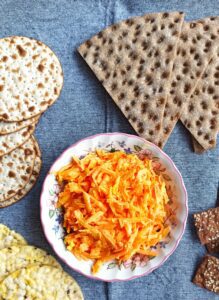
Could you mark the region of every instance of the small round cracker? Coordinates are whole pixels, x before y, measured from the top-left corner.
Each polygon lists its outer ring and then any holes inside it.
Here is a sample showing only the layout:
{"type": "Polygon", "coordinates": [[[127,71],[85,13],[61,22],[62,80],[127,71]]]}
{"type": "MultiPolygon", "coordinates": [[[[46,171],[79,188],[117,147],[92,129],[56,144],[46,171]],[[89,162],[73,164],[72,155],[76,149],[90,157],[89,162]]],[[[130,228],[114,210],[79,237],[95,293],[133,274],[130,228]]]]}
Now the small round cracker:
{"type": "Polygon", "coordinates": [[[31,138],[21,146],[17,148],[8,154],[4,155],[5,156],[0,157],[0,202],[4,201],[10,198],[19,192],[28,182],[33,170],[36,153],[34,149],[34,140],[31,138]]]}
{"type": "Polygon", "coordinates": [[[43,250],[35,247],[27,245],[23,246],[19,245],[20,246],[13,246],[0,250],[0,282],[11,273],[15,272],[16,270],[21,269],[28,266],[29,265],[38,264],[54,266],[54,267],[61,268],[60,264],[56,261],[56,259],[43,250]]]}
{"type": "Polygon", "coordinates": [[[13,245],[26,245],[27,243],[23,237],[19,234],[15,232],[16,231],[10,229],[6,226],[4,224],[0,224],[0,249],[7,248],[5,247],[10,247],[13,245]]]}
{"type": "Polygon", "coordinates": [[[63,74],[60,62],[57,57],[51,49],[43,43],[34,39],[20,36],[13,36],[1,39],[0,40],[0,66],[1,70],[0,87],[0,120],[11,121],[20,121],[25,120],[42,113],[59,97],[63,84],[63,74]]]}
{"type": "Polygon", "coordinates": [[[28,140],[34,131],[35,129],[35,125],[33,124],[26,127],[21,129],[21,130],[7,134],[8,135],[0,135],[0,156],[2,156],[8,153],[9,153],[23,144],[28,140]]]}
{"type": "Polygon", "coordinates": [[[11,274],[3,280],[0,284],[0,294],[3,298],[8,300],[21,299],[33,299],[46,300],[50,299],[75,300],[83,300],[83,295],[81,290],[79,286],[74,279],[62,270],[51,266],[46,266],[34,265],[18,270],[11,274]]]}
{"type": "Polygon", "coordinates": [[[40,116],[41,115],[39,115],[32,118],[22,121],[14,122],[10,122],[0,121],[0,135],[5,135],[14,132],[16,132],[32,124],[37,124],[39,120],[40,116]]]}

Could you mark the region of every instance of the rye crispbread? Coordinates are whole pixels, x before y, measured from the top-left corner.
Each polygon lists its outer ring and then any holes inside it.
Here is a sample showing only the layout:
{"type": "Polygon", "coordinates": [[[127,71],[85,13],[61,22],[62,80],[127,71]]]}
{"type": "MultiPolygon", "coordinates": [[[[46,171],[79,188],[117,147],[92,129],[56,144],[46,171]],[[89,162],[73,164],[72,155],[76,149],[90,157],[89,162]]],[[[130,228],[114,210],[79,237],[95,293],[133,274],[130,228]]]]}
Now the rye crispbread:
{"type": "MultiPolygon", "coordinates": [[[[197,86],[194,92],[183,108],[180,118],[182,122],[201,146],[206,150],[216,147],[217,134],[219,130],[219,60],[216,54],[209,64],[197,86]]],[[[218,48],[218,55],[219,53],[219,46],[218,48]]]]}
{"type": "Polygon", "coordinates": [[[150,141],[157,143],[157,138],[160,131],[166,98],[169,88],[170,78],[177,45],[184,17],[183,13],[179,12],[171,12],[169,13],[155,13],[129,19],[113,25],[107,28],[87,41],[78,48],[78,51],[93,71],[102,84],[129,121],[138,134],[150,141]]]}
{"type": "Polygon", "coordinates": [[[187,101],[193,93],[197,85],[214,54],[217,50],[219,39],[218,32],[219,17],[213,17],[188,23],[184,23],[179,43],[178,44],[177,56],[174,62],[174,69],[172,75],[172,81],[164,112],[162,128],[159,139],[159,146],[163,147],[179,118],[182,112],[183,105],[185,105],[187,101]]]}

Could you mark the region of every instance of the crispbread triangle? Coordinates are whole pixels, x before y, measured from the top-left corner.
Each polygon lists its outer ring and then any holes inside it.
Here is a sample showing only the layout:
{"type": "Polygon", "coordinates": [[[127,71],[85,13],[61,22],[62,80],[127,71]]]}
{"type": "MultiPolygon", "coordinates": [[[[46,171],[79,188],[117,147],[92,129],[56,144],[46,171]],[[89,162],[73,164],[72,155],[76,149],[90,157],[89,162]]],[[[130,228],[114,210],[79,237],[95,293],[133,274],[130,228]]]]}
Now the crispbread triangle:
{"type": "MultiPolygon", "coordinates": [[[[182,122],[201,146],[206,150],[216,147],[217,134],[219,130],[219,59],[216,54],[209,64],[197,86],[194,93],[183,107],[183,110],[180,118],[182,122]]],[[[219,46],[218,51],[219,53],[219,46]]]]}
{"type": "Polygon", "coordinates": [[[167,94],[169,90],[169,83],[178,39],[180,34],[184,16],[182,12],[172,12],[168,13],[158,13],[150,14],[126,20],[111,26],[102,31],[80,46],[78,50],[118,106],[127,118],[138,134],[150,141],[157,143],[157,137],[160,130],[167,94]]]}
{"type": "Polygon", "coordinates": [[[174,64],[174,69],[172,74],[171,87],[167,100],[164,113],[164,116],[159,139],[159,146],[163,147],[177,122],[182,112],[183,105],[185,105],[187,101],[193,93],[197,85],[214,54],[217,50],[219,39],[218,31],[219,17],[212,17],[194,22],[184,23],[179,43],[178,44],[177,55],[174,64]]]}

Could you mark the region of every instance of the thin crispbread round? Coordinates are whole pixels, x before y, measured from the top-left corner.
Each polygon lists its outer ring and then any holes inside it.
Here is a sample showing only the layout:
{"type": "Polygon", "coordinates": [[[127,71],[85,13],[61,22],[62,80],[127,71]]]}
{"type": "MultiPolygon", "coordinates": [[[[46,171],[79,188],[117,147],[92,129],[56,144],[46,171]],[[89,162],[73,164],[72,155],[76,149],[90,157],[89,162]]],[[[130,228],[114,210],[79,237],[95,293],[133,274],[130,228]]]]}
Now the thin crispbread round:
{"type": "Polygon", "coordinates": [[[177,12],[163,13],[155,13],[129,19],[113,25],[102,31],[81,45],[78,50],[81,55],[101,82],[114,101],[129,121],[138,134],[150,141],[157,143],[157,138],[160,131],[166,99],[169,90],[170,78],[173,67],[173,62],[176,52],[177,45],[181,30],[184,16],[183,13],[177,12]]]}
{"type": "Polygon", "coordinates": [[[178,46],[177,55],[174,62],[174,70],[172,74],[171,86],[165,107],[162,128],[159,138],[159,146],[163,147],[177,122],[188,100],[194,92],[197,85],[217,49],[219,41],[218,28],[219,30],[219,17],[212,17],[199,20],[194,22],[184,23],[180,39],[178,46]]]}
{"type": "Polygon", "coordinates": [[[6,207],[11,205],[17,202],[27,195],[29,191],[33,188],[38,178],[40,171],[42,163],[41,158],[38,156],[36,156],[32,173],[29,180],[25,186],[17,193],[15,195],[4,201],[0,202],[0,208],[6,207]]]}
{"type": "Polygon", "coordinates": [[[16,132],[22,129],[23,128],[27,127],[32,124],[37,124],[39,120],[40,116],[40,115],[34,117],[23,121],[15,122],[10,122],[0,121],[0,135],[5,135],[14,132],[16,132]]]}
{"type": "Polygon", "coordinates": [[[16,270],[21,269],[28,266],[29,265],[38,264],[54,266],[54,267],[61,268],[60,264],[56,261],[56,259],[43,250],[35,247],[33,246],[27,245],[23,246],[19,245],[20,246],[13,246],[6,248],[0,250],[0,282],[11,273],[15,272],[16,270]]]}
{"type": "Polygon", "coordinates": [[[19,234],[15,232],[16,231],[10,229],[6,226],[4,224],[0,224],[0,250],[4,248],[13,246],[14,245],[26,245],[27,243],[25,239],[19,234]]]}
{"type": "Polygon", "coordinates": [[[51,49],[43,43],[34,39],[18,36],[14,36],[0,39],[0,67],[1,71],[0,88],[0,120],[11,121],[20,121],[28,119],[41,113],[47,109],[59,96],[63,85],[63,74],[60,62],[57,57],[51,49]]]}
{"type": "Polygon", "coordinates": [[[31,137],[30,139],[26,141],[23,145],[17,148],[8,154],[4,155],[5,156],[0,157],[0,202],[4,201],[10,198],[19,192],[28,182],[33,170],[36,153],[34,149],[34,141],[31,137]]]}
{"type": "Polygon", "coordinates": [[[35,137],[34,136],[30,137],[33,139],[34,143],[34,148],[36,155],[33,168],[32,173],[29,180],[25,186],[17,193],[15,195],[4,201],[0,202],[0,208],[6,207],[11,205],[17,202],[23,198],[24,196],[28,194],[28,193],[33,187],[38,179],[41,168],[42,162],[41,157],[41,153],[39,145],[35,137]]]}
{"type": "Polygon", "coordinates": [[[30,138],[33,133],[35,129],[35,125],[33,124],[26,127],[21,129],[21,130],[7,134],[8,135],[0,135],[0,156],[6,155],[23,144],[30,138]]]}
{"type": "Polygon", "coordinates": [[[32,137],[32,138],[34,142],[34,148],[36,152],[36,156],[41,157],[41,152],[40,147],[37,140],[33,134],[32,137]]]}
{"type": "Polygon", "coordinates": [[[83,295],[81,290],[79,286],[76,281],[61,269],[49,266],[34,265],[18,270],[11,274],[3,280],[0,284],[0,294],[3,298],[8,300],[21,299],[31,299],[46,300],[50,299],[73,300],[83,300],[83,295]]]}

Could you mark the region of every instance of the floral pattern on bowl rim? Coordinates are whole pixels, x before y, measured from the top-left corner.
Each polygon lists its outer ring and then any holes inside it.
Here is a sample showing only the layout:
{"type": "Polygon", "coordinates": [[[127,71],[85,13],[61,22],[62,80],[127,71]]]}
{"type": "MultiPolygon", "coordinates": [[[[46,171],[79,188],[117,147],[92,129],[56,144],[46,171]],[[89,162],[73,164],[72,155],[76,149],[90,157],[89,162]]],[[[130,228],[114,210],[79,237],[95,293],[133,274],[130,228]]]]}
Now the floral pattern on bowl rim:
{"type": "Polygon", "coordinates": [[[176,248],[181,238],[184,231],[188,213],[187,200],[187,195],[183,180],[179,172],[169,157],[163,151],[153,144],[137,136],[129,135],[121,133],[115,133],[111,134],[101,134],[82,140],[68,148],[54,163],[45,179],[41,195],[41,220],[46,237],[56,253],[61,258],[72,268],[85,275],[91,278],[109,281],[129,280],[144,275],[148,274],[161,265],[173,252],[176,248]],[[66,249],[63,241],[64,233],[62,226],[62,214],[61,210],[55,207],[60,189],[55,179],[53,172],[69,162],[73,154],[81,158],[97,148],[101,148],[112,152],[118,150],[122,150],[128,153],[136,153],[139,157],[146,156],[152,160],[154,169],[156,173],[161,173],[166,182],[167,190],[170,200],[169,204],[172,212],[167,219],[171,227],[171,232],[165,240],[157,244],[153,249],[158,252],[158,256],[152,259],[143,255],[137,254],[127,261],[120,265],[113,261],[104,264],[97,276],[91,275],[90,268],[93,261],[78,261],[71,252],[66,249]]]}

